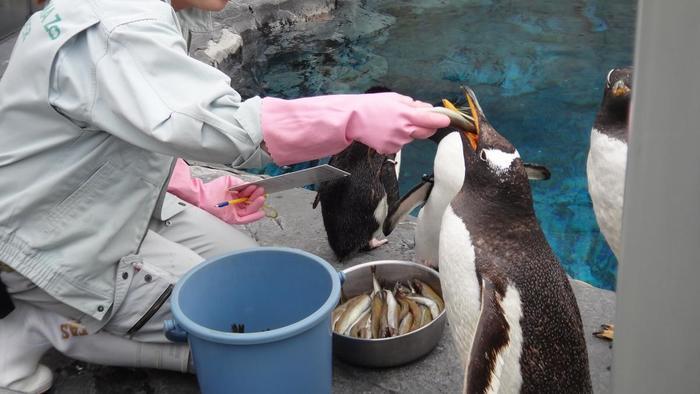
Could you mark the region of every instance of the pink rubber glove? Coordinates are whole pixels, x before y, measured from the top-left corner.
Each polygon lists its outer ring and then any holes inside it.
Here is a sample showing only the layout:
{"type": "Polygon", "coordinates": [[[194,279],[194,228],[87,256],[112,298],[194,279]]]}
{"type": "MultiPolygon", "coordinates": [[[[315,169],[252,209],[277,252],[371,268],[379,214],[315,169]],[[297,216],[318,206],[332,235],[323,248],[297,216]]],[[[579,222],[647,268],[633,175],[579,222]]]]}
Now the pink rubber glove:
{"type": "Polygon", "coordinates": [[[427,111],[432,105],[395,93],[375,93],[371,94],[341,95],[330,95],[288,100],[267,97],[262,100],[262,125],[263,137],[269,153],[277,164],[284,165],[315,159],[335,154],[343,150],[354,140],[358,141],[373,148],[383,154],[396,153],[405,144],[415,139],[424,139],[429,137],[439,128],[448,126],[450,121],[447,116],[427,111]]]}
{"type": "Polygon", "coordinates": [[[168,187],[167,191],[192,204],[199,207],[230,224],[244,224],[253,222],[262,218],[266,215],[262,209],[265,199],[263,188],[252,185],[239,192],[231,192],[227,190],[244,182],[232,176],[223,176],[206,183],[200,179],[192,177],[189,167],[182,159],[177,159],[168,187]],[[248,201],[220,208],[215,204],[242,197],[248,197],[248,201]]]}

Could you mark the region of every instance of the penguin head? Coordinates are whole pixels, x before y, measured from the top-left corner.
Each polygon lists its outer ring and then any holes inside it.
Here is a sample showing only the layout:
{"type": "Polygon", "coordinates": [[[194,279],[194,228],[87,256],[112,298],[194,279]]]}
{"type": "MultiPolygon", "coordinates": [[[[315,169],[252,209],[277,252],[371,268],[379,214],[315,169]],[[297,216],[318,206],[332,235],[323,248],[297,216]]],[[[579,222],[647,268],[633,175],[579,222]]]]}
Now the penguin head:
{"type": "Polygon", "coordinates": [[[467,87],[463,87],[475,125],[475,130],[468,130],[461,132],[464,143],[465,176],[463,188],[467,188],[493,202],[500,202],[509,205],[522,205],[533,209],[527,170],[516,148],[489,123],[480,106],[473,91],[467,87]]]}
{"type": "Polygon", "coordinates": [[[606,100],[612,105],[621,105],[626,104],[628,105],[631,97],[632,83],[632,68],[615,68],[610,70],[607,75],[604,95],[606,100]]]}
{"type": "Polygon", "coordinates": [[[614,68],[608,72],[606,79],[603,97],[601,105],[595,121],[594,127],[603,133],[613,136],[626,141],[627,137],[628,122],[632,91],[633,68],[614,68]]]}

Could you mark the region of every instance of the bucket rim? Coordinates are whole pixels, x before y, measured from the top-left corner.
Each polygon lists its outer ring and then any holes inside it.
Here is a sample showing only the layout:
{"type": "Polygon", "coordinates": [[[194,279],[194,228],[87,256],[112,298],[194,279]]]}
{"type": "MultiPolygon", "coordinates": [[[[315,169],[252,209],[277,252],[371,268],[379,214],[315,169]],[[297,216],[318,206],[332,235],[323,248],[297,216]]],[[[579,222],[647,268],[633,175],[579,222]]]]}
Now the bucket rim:
{"type": "Polygon", "coordinates": [[[251,345],[274,342],[295,336],[316,326],[336,306],[339,299],[341,286],[340,279],[340,273],[329,263],[325,259],[300,249],[285,247],[254,247],[236,251],[210,259],[206,260],[190,270],[177,281],[171,299],[171,309],[175,322],[189,334],[208,341],[225,344],[251,345]],[[197,323],[184,314],[180,306],[179,300],[180,292],[188,279],[205,267],[235,255],[243,255],[255,252],[264,252],[266,251],[280,252],[300,255],[314,260],[324,267],[328,273],[332,283],[330,294],[324,303],[314,312],[295,323],[268,331],[249,333],[231,333],[208,328],[197,323]]]}

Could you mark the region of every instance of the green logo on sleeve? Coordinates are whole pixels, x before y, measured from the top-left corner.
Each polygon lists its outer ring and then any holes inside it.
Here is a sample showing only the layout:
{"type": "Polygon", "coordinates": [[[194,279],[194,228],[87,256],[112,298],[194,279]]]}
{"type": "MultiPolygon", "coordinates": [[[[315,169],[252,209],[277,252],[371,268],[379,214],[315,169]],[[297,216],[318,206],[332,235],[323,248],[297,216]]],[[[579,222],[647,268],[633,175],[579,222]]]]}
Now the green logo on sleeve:
{"type": "Polygon", "coordinates": [[[59,14],[55,12],[53,3],[49,3],[40,13],[41,22],[45,30],[49,36],[51,40],[55,40],[59,37],[61,33],[60,26],[61,18],[59,14]]]}

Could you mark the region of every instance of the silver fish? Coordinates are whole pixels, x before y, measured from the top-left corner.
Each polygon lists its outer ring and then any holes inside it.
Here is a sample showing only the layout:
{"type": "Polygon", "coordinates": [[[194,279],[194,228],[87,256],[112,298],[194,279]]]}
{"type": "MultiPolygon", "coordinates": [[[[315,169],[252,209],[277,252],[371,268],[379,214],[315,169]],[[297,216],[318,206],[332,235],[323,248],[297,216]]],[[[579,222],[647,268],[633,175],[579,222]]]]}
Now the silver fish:
{"type": "Polygon", "coordinates": [[[381,291],[373,295],[371,309],[371,330],[372,338],[379,338],[380,326],[383,307],[385,303],[383,297],[383,292],[381,291]]]}
{"type": "Polygon", "coordinates": [[[376,266],[372,266],[371,269],[372,274],[373,290],[371,295],[373,296],[373,295],[382,291],[382,289],[377,279],[376,278],[376,266]]]}
{"type": "Polygon", "coordinates": [[[399,324],[399,318],[400,308],[392,292],[388,290],[384,290],[387,304],[387,320],[389,328],[393,337],[398,332],[399,324]]]}
{"type": "Polygon", "coordinates": [[[343,334],[348,331],[352,324],[356,322],[361,315],[370,307],[370,298],[368,294],[363,294],[350,299],[347,303],[348,305],[346,310],[334,326],[334,331],[338,333],[343,334]]]}
{"type": "Polygon", "coordinates": [[[332,321],[331,328],[335,327],[335,325],[347,308],[348,304],[347,302],[336,307],[332,313],[332,321]]]}
{"type": "Polygon", "coordinates": [[[357,321],[352,324],[347,333],[343,334],[355,337],[359,337],[360,330],[364,327],[366,323],[370,316],[370,310],[369,308],[363,312],[360,316],[357,321]]]}
{"type": "Polygon", "coordinates": [[[438,306],[440,313],[444,308],[444,303],[440,296],[426,283],[418,279],[414,279],[414,284],[418,289],[421,295],[425,297],[429,298],[435,302],[438,306]]]}
{"type": "Polygon", "coordinates": [[[435,318],[439,315],[440,311],[437,304],[434,301],[429,298],[420,296],[409,296],[408,298],[416,302],[429,308],[431,314],[433,319],[435,318]]]}
{"type": "Polygon", "coordinates": [[[372,329],[371,314],[371,310],[370,308],[370,313],[368,313],[368,317],[363,322],[359,332],[359,337],[365,339],[371,339],[372,337],[372,329]]]}
{"type": "Polygon", "coordinates": [[[414,301],[404,297],[402,297],[406,302],[409,306],[410,312],[413,316],[413,320],[410,331],[417,330],[420,326],[421,307],[414,301]]]}
{"type": "Polygon", "coordinates": [[[405,334],[409,332],[410,332],[412,324],[413,324],[413,315],[409,312],[401,321],[398,334],[401,335],[405,334]]]}
{"type": "Polygon", "coordinates": [[[419,327],[422,327],[426,325],[432,321],[431,313],[427,307],[423,305],[420,305],[421,312],[419,321],[420,319],[419,327]]]}

